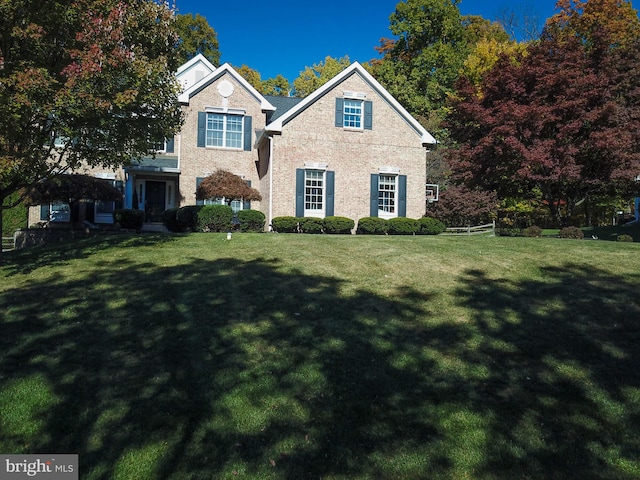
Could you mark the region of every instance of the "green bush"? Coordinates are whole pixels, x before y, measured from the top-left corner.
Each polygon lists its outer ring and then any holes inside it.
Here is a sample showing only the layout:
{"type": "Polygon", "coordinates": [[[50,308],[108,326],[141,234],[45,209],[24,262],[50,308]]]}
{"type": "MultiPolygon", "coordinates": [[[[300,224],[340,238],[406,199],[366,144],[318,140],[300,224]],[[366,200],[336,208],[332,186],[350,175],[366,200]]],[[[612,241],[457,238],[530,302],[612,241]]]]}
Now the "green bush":
{"type": "Polygon", "coordinates": [[[231,207],[227,205],[205,205],[197,212],[197,230],[203,232],[225,232],[230,231],[232,227],[233,211],[231,207]]]}
{"type": "Polygon", "coordinates": [[[542,233],[542,229],[540,227],[536,226],[529,226],[523,230],[523,236],[528,237],[540,237],[542,233]]]}
{"type": "Polygon", "coordinates": [[[323,232],[323,219],[312,217],[307,217],[300,219],[300,229],[301,233],[318,234],[323,232]]]}
{"type": "Polygon", "coordinates": [[[179,209],[177,208],[171,208],[164,211],[162,215],[162,221],[164,225],[169,231],[173,232],[177,232],[181,231],[179,223],[177,219],[177,213],[179,209]]]}
{"type": "Polygon", "coordinates": [[[176,218],[178,225],[179,231],[197,231],[198,227],[198,214],[199,210],[203,208],[203,205],[192,205],[190,206],[186,206],[179,208],[176,214],[176,218]]]}
{"type": "Polygon", "coordinates": [[[573,239],[584,239],[584,233],[578,227],[572,226],[568,226],[570,227],[565,227],[560,230],[559,235],[560,238],[573,239]]]}
{"type": "Polygon", "coordinates": [[[114,224],[115,223],[119,224],[121,228],[126,229],[132,229],[138,231],[140,231],[144,223],[145,217],[144,211],[135,209],[116,209],[113,213],[114,224]]]}
{"type": "Polygon", "coordinates": [[[388,229],[388,223],[385,219],[377,217],[366,217],[359,219],[356,234],[383,235],[387,233],[388,229]]]}
{"type": "Polygon", "coordinates": [[[417,233],[419,229],[419,224],[417,220],[412,219],[404,217],[399,217],[395,218],[388,219],[388,233],[391,235],[413,235],[417,233]]]}
{"type": "Polygon", "coordinates": [[[417,233],[423,235],[438,235],[444,232],[446,229],[445,223],[435,218],[429,217],[423,217],[418,220],[419,229],[417,233]]]}
{"type": "Polygon", "coordinates": [[[330,234],[351,234],[351,230],[354,228],[355,222],[347,217],[334,216],[330,216],[323,219],[323,229],[325,233],[330,234]]]}
{"type": "Polygon", "coordinates": [[[300,219],[296,217],[289,216],[273,217],[271,225],[273,231],[280,233],[297,233],[299,230],[299,225],[300,219]]]}
{"type": "Polygon", "coordinates": [[[241,232],[263,232],[265,223],[265,215],[261,212],[257,210],[242,210],[238,212],[239,228],[241,232]]]}
{"type": "MultiPolygon", "coordinates": [[[[3,216],[2,235],[5,236],[12,236],[16,230],[27,227],[28,219],[28,206],[23,202],[11,208],[6,209],[2,211],[3,216]]],[[[5,206],[18,200],[19,196],[19,193],[14,193],[5,200],[5,206]]]]}
{"type": "Polygon", "coordinates": [[[627,234],[620,234],[622,235],[618,235],[617,240],[619,242],[633,242],[633,237],[627,234]]]}

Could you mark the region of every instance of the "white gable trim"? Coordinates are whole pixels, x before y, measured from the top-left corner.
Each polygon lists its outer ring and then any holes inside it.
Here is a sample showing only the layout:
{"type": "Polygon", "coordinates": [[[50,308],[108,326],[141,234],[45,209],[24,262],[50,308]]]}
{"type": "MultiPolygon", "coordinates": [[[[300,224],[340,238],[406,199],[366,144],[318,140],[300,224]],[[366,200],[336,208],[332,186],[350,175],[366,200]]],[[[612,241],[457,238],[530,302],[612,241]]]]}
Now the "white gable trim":
{"type": "Polygon", "coordinates": [[[194,57],[179,67],[176,73],[176,76],[180,77],[183,73],[187,71],[194,66],[199,63],[204,65],[209,71],[209,72],[213,72],[216,68],[208,59],[201,54],[199,54],[194,57]]]}
{"type": "Polygon", "coordinates": [[[382,86],[359,62],[354,62],[339,74],[308,96],[302,101],[275,121],[265,127],[266,132],[277,134],[281,134],[284,126],[290,121],[324,95],[353,74],[356,73],[375,90],[376,90],[389,105],[396,110],[401,117],[412,127],[421,138],[423,145],[435,145],[437,142],[433,136],[382,86]]]}
{"type": "Polygon", "coordinates": [[[225,62],[225,64],[217,68],[210,74],[206,76],[200,81],[180,94],[178,98],[179,102],[188,105],[191,98],[225,74],[229,74],[261,104],[261,108],[263,112],[276,110],[276,108],[272,105],[229,64],[225,62]]]}

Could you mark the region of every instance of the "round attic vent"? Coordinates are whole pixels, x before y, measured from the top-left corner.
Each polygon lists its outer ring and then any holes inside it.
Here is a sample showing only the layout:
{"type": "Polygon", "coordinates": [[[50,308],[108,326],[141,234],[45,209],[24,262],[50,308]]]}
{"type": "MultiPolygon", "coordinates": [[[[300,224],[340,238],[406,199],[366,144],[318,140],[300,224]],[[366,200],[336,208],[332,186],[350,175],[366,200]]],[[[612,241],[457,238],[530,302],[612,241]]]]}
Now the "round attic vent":
{"type": "Polygon", "coordinates": [[[233,93],[234,91],[234,87],[229,81],[225,80],[224,80],[217,86],[217,90],[222,97],[226,98],[230,97],[233,93]]]}

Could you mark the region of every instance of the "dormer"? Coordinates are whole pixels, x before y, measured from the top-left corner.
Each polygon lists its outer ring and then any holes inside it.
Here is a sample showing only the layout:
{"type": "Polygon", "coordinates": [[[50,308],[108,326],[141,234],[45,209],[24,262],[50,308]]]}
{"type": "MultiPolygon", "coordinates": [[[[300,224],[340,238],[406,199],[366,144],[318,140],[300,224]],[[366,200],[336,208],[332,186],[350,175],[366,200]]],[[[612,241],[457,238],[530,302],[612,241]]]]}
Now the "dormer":
{"type": "Polygon", "coordinates": [[[176,76],[181,86],[181,91],[184,92],[200,82],[216,70],[215,66],[205,58],[202,54],[198,54],[186,63],[179,67],[177,71],[176,76]]]}

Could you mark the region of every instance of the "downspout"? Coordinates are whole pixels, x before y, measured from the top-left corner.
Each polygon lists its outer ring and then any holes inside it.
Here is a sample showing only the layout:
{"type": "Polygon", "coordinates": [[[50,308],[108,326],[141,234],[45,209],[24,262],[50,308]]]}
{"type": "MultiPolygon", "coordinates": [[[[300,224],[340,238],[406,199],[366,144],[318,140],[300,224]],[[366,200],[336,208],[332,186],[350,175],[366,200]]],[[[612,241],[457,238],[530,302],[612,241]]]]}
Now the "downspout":
{"type": "Polygon", "coordinates": [[[269,220],[268,218],[269,231],[273,231],[272,227],[273,211],[273,170],[274,166],[273,159],[273,137],[268,135],[269,143],[269,204],[269,220]]]}

